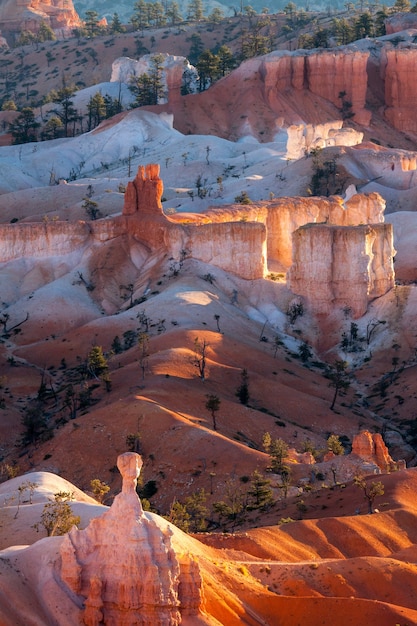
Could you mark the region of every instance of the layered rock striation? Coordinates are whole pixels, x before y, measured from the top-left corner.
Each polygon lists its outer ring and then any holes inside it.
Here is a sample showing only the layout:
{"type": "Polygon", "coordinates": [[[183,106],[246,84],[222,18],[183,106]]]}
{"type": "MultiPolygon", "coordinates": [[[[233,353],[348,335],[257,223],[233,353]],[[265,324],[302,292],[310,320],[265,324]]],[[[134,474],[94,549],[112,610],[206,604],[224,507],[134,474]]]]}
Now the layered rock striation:
{"type": "Polygon", "coordinates": [[[386,51],[385,84],[385,116],[388,122],[397,129],[403,131],[417,133],[417,120],[415,114],[415,104],[417,100],[417,84],[415,78],[417,70],[417,48],[394,48],[386,51]]]}
{"type": "Polygon", "coordinates": [[[268,263],[276,269],[289,270],[288,283],[294,293],[305,298],[313,312],[328,313],[332,307],[350,303],[355,316],[362,315],[371,299],[386,293],[394,285],[392,225],[383,223],[384,201],[377,193],[354,194],[344,201],[341,197],[319,198],[282,198],[256,205],[234,205],[210,210],[192,221],[190,214],[170,219],[164,215],[161,200],[164,187],[159,175],[159,165],[152,164],[139,167],[135,180],[129,182],[126,190],[123,212],[120,217],[72,224],[57,222],[42,224],[17,224],[0,226],[0,239],[3,243],[0,258],[1,263],[18,258],[41,257],[67,254],[123,236],[140,243],[150,253],[179,259],[188,256],[213,265],[247,280],[263,278],[268,273],[268,263]]]}
{"type": "Polygon", "coordinates": [[[370,112],[366,110],[367,73],[366,68],[369,55],[368,51],[353,50],[348,47],[341,50],[323,50],[311,52],[304,51],[290,54],[279,52],[274,52],[263,57],[259,68],[259,72],[264,84],[265,97],[273,109],[279,105],[277,97],[292,89],[296,91],[306,90],[330,102],[336,107],[340,109],[342,105],[341,92],[352,105],[351,109],[356,121],[361,124],[368,124],[370,120],[370,112]]]}
{"type": "Polygon", "coordinates": [[[394,287],[394,277],[393,258],[395,253],[393,245],[393,232],[390,224],[379,224],[352,226],[338,226],[326,224],[308,224],[293,232],[293,263],[287,275],[289,287],[293,293],[303,296],[310,310],[316,314],[328,314],[335,308],[351,307],[353,318],[361,317],[366,311],[369,303],[372,299],[381,296],[394,287]]]}
{"type": "Polygon", "coordinates": [[[129,233],[153,250],[169,249],[174,258],[179,258],[183,250],[192,257],[207,263],[211,263],[227,271],[233,272],[245,279],[253,279],[262,278],[267,270],[266,263],[266,226],[262,223],[255,224],[241,221],[232,221],[222,220],[222,223],[208,223],[197,225],[179,224],[168,219],[163,213],[161,201],[163,186],[159,174],[159,165],[150,165],[145,167],[141,166],[134,181],[129,183],[126,192],[123,214],[128,220],[126,227],[129,233]]]}
{"type": "Polygon", "coordinates": [[[323,197],[284,197],[260,204],[253,204],[242,207],[242,205],[232,205],[228,207],[212,208],[203,215],[212,222],[238,221],[243,219],[249,222],[259,222],[265,224],[267,231],[267,257],[270,264],[276,263],[284,269],[288,269],[293,261],[293,244],[292,235],[299,227],[311,223],[326,223],[344,226],[352,226],[362,224],[382,223],[384,219],[385,201],[378,193],[354,194],[346,200],[339,196],[323,197]]]}

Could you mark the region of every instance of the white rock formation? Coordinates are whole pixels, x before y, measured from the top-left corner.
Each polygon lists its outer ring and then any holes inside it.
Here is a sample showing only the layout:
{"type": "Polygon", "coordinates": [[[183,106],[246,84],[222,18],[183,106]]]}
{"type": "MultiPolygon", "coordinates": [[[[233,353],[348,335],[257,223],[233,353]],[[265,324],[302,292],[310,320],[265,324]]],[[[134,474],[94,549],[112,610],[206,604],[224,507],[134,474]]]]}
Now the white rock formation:
{"type": "Polygon", "coordinates": [[[363,133],[350,128],[343,128],[343,120],[334,120],[334,121],[317,125],[309,124],[294,124],[284,129],[283,128],[276,138],[280,140],[280,134],[283,133],[287,136],[286,148],[287,152],[287,159],[299,159],[306,155],[314,148],[323,148],[337,146],[354,146],[360,144],[363,140],[363,133]]]}
{"type": "MultiPolygon", "coordinates": [[[[164,87],[164,95],[159,98],[158,104],[162,104],[176,96],[180,95],[183,82],[187,83],[188,92],[192,93],[197,91],[197,83],[198,75],[197,71],[188,61],[185,57],[159,53],[163,58],[162,67],[163,65],[162,79],[164,87]]],[[[146,54],[137,60],[126,57],[121,57],[113,61],[110,82],[119,82],[128,84],[132,76],[139,76],[152,71],[152,60],[155,54],[146,54]]]]}
{"type": "Polygon", "coordinates": [[[86,529],[80,531],[75,528],[65,537],[60,549],[61,563],[59,575],[69,594],[82,612],[82,623],[86,626],[96,626],[103,623],[109,626],[177,626],[181,623],[183,614],[198,614],[201,601],[201,579],[197,563],[189,557],[180,563],[171,545],[171,531],[158,525],[154,517],[143,512],[136,490],[137,481],[142,463],[141,457],[134,453],[125,453],[118,457],[118,467],[123,477],[123,492],[116,497],[111,508],[99,518],[94,519],[86,529]]]}
{"type": "Polygon", "coordinates": [[[393,260],[394,254],[392,226],[388,224],[379,224],[356,226],[335,226],[327,224],[308,224],[293,232],[293,263],[288,273],[288,284],[292,292],[304,297],[310,310],[317,314],[328,314],[336,307],[342,308],[346,306],[351,307],[353,318],[358,318],[366,312],[368,304],[371,300],[382,295],[394,287],[394,277],[393,260]]]}

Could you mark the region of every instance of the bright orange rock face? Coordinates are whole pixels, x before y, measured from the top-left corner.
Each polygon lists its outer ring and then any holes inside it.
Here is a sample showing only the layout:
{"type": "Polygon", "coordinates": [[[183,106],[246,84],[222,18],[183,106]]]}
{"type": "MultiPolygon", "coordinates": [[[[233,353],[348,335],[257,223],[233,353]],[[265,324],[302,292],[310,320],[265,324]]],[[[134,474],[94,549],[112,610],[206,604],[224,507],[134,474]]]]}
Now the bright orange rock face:
{"type": "Polygon", "coordinates": [[[45,22],[50,25],[52,29],[70,29],[80,25],[81,21],[74,7],[72,0],[4,0],[0,5],[0,30],[4,33],[18,33],[22,30],[30,30],[35,33],[38,28],[41,21],[45,22]]]}
{"type": "Polygon", "coordinates": [[[365,460],[373,462],[384,472],[390,471],[396,465],[391,457],[380,433],[371,433],[368,431],[363,431],[354,437],[352,444],[352,453],[360,457],[365,460]]]}

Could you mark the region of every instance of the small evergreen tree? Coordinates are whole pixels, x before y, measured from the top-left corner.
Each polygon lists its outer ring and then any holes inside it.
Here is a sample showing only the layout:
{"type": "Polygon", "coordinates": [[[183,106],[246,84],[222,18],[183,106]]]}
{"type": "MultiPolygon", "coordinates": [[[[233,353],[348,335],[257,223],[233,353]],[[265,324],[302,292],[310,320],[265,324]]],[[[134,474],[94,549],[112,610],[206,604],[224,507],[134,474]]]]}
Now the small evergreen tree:
{"type": "Polygon", "coordinates": [[[372,481],[369,485],[363,476],[358,475],[354,479],[354,484],[361,488],[368,503],[368,513],[371,514],[374,512],[373,506],[375,498],[384,494],[384,484],[380,481],[372,481]]]}
{"type": "Polygon", "coordinates": [[[164,56],[160,54],[154,54],[151,58],[149,71],[138,76],[131,76],[129,83],[129,89],[135,97],[135,101],[132,107],[137,107],[149,105],[157,105],[164,94],[164,86],[162,78],[164,56]]]}
{"type": "Polygon", "coordinates": [[[203,532],[207,527],[208,510],[206,506],[207,495],[204,489],[200,489],[195,492],[186,498],[184,503],[187,511],[190,516],[189,527],[190,532],[203,532]]]}
{"type": "Polygon", "coordinates": [[[217,428],[216,415],[220,407],[221,402],[218,396],[214,394],[206,394],[207,399],[205,405],[206,409],[211,413],[213,422],[213,428],[216,432],[217,428]]]}
{"type": "Polygon", "coordinates": [[[243,369],[241,372],[241,382],[239,386],[236,391],[236,395],[239,399],[242,404],[248,405],[250,397],[249,390],[249,378],[247,370],[243,369]]]}
{"type": "Polygon", "coordinates": [[[88,116],[88,131],[95,127],[99,125],[102,120],[106,118],[106,104],[105,100],[103,96],[100,92],[96,92],[90,99],[87,104],[88,116]]]}
{"type": "Polygon", "coordinates": [[[40,526],[43,526],[47,533],[47,537],[54,536],[65,535],[73,526],[77,526],[80,522],[80,517],[74,515],[69,502],[75,498],[71,492],[59,492],[54,495],[54,499],[46,504],[43,509],[41,516],[41,521],[35,524],[34,527],[38,531],[40,526]]]}
{"type": "Polygon", "coordinates": [[[43,128],[41,136],[43,140],[56,139],[62,135],[63,127],[62,121],[55,115],[49,118],[49,119],[43,128]]]}
{"type": "Polygon", "coordinates": [[[87,357],[87,372],[91,378],[97,378],[101,377],[108,372],[108,363],[105,357],[101,346],[93,346],[89,353],[87,357]]]}
{"type": "Polygon", "coordinates": [[[37,141],[37,131],[40,126],[40,122],[37,122],[32,108],[28,107],[24,107],[21,112],[14,122],[10,124],[10,129],[13,139],[13,144],[22,144],[37,141]]]}
{"type": "Polygon", "coordinates": [[[89,37],[94,37],[102,33],[102,28],[99,22],[99,16],[97,11],[93,10],[86,10],[85,13],[85,20],[84,25],[86,32],[89,37]]]}
{"type": "Polygon", "coordinates": [[[271,481],[263,476],[258,470],[255,470],[251,477],[251,482],[248,494],[249,501],[247,506],[248,510],[260,509],[265,510],[269,509],[274,503],[273,492],[270,486],[271,485],[271,481]]]}
{"type": "Polygon", "coordinates": [[[101,213],[98,207],[98,203],[90,198],[86,197],[81,205],[87,214],[88,218],[93,221],[97,220],[100,217],[101,213]]]}
{"type": "Polygon", "coordinates": [[[284,459],[288,457],[288,445],[283,439],[279,438],[272,441],[270,447],[271,467],[272,471],[279,474],[283,467],[283,463],[284,459]]]}
{"type": "Polygon", "coordinates": [[[24,411],[22,421],[24,431],[21,436],[21,441],[22,445],[27,445],[35,443],[40,440],[45,441],[51,438],[53,434],[48,424],[47,419],[44,413],[44,407],[43,402],[39,400],[34,400],[24,411]]]}
{"type": "Polygon", "coordinates": [[[330,380],[330,386],[334,387],[335,390],[332,402],[330,407],[330,411],[334,409],[335,403],[339,392],[347,389],[351,385],[348,379],[347,368],[347,362],[342,360],[336,360],[333,367],[329,370],[327,375],[330,380]]]}
{"type": "Polygon", "coordinates": [[[50,26],[45,22],[41,21],[38,32],[36,37],[38,42],[52,41],[56,41],[56,36],[54,32],[50,26]]]}
{"type": "Polygon", "coordinates": [[[122,33],[126,30],[124,26],[122,24],[120,20],[119,16],[117,12],[116,11],[113,15],[111,22],[109,26],[109,32],[112,34],[122,33]]]}
{"type": "Polygon", "coordinates": [[[99,503],[103,503],[105,495],[109,492],[110,488],[107,484],[103,482],[96,478],[91,480],[90,485],[95,498],[99,503]]]}
{"type": "Polygon", "coordinates": [[[190,515],[185,505],[180,503],[179,501],[175,500],[171,505],[169,513],[167,517],[168,521],[169,521],[183,531],[188,533],[190,528],[190,515]]]}
{"type": "Polygon", "coordinates": [[[327,449],[332,452],[336,455],[344,455],[344,448],[338,436],[336,435],[330,435],[328,439],[327,440],[327,449]]]}

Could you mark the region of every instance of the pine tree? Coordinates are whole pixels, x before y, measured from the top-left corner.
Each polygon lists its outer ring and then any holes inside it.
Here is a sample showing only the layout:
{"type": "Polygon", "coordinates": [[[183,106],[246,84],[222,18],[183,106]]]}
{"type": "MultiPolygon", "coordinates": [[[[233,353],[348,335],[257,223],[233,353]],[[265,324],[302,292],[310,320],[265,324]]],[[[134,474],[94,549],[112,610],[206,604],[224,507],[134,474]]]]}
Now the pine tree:
{"type": "Polygon", "coordinates": [[[137,107],[149,105],[156,105],[164,93],[164,87],[162,79],[163,65],[164,56],[156,54],[151,56],[151,62],[149,71],[138,76],[131,76],[129,83],[129,88],[136,98],[133,106],[137,107]]]}
{"type": "Polygon", "coordinates": [[[233,54],[231,49],[227,45],[223,45],[219,47],[217,52],[218,62],[218,69],[221,76],[223,76],[227,74],[236,67],[237,63],[236,59],[233,54]]]}
{"type": "Polygon", "coordinates": [[[37,35],[37,40],[40,42],[50,41],[54,41],[56,40],[56,36],[53,30],[52,29],[46,22],[42,21],[40,24],[39,29],[37,35]]]}
{"type": "Polygon", "coordinates": [[[62,134],[63,126],[62,121],[56,116],[52,116],[47,122],[43,128],[41,136],[45,140],[58,138],[62,134]]]}
{"type": "Polygon", "coordinates": [[[248,492],[249,499],[248,510],[260,509],[265,510],[269,509],[274,503],[273,492],[270,486],[271,485],[271,481],[263,476],[258,470],[255,470],[251,477],[251,483],[248,492]]]}
{"type": "Polygon", "coordinates": [[[36,121],[33,109],[29,107],[24,107],[21,112],[14,122],[10,124],[10,129],[13,139],[13,144],[22,144],[37,141],[37,130],[41,125],[36,121]]]}
{"type": "Polygon", "coordinates": [[[177,2],[173,1],[168,7],[166,13],[167,16],[170,21],[171,25],[175,25],[181,23],[183,20],[180,10],[179,5],[177,2]]]}
{"type": "Polygon", "coordinates": [[[67,86],[64,79],[62,88],[57,91],[52,91],[47,95],[46,101],[53,101],[61,106],[61,110],[55,110],[54,113],[58,116],[62,123],[64,128],[64,136],[68,137],[70,123],[74,122],[79,118],[76,110],[74,107],[72,99],[77,89],[77,87],[73,84],[67,86]]]}
{"type": "Polygon", "coordinates": [[[213,54],[210,50],[205,50],[200,56],[196,65],[196,67],[199,73],[199,91],[201,92],[205,90],[213,82],[219,71],[219,60],[217,56],[213,54]]]}
{"type": "Polygon", "coordinates": [[[330,380],[330,386],[334,387],[335,391],[330,408],[330,410],[333,410],[335,405],[338,394],[340,391],[345,390],[351,385],[348,379],[347,368],[347,362],[342,360],[336,360],[333,367],[328,372],[327,376],[330,380]]]}
{"type": "Polygon", "coordinates": [[[190,0],[187,8],[188,12],[188,19],[191,21],[200,21],[204,19],[203,4],[203,0],[190,0]]]}
{"type": "Polygon", "coordinates": [[[99,17],[97,11],[91,10],[87,10],[85,13],[85,23],[84,23],[88,36],[94,37],[102,33],[102,28],[99,22],[99,17]]]}
{"type": "Polygon", "coordinates": [[[249,379],[248,374],[246,369],[241,370],[241,382],[239,386],[236,391],[236,395],[239,399],[242,404],[247,405],[249,402],[250,397],[249,392],[249,379]]]}
{"type": "Polygon", "coordinates": [[[54,500],[46,504],[43,509],[40,522],[34,525],[35,530],[39,530],[39,525],[45,528],[48,537],[62,535],[68,532],[74,525],[77,526],[80,522],[80,517],[74,515],[71,507],[69,501],[73,500],[73,494],[68,492],[59,492],[54,495],[54,500]]]}
{"type": "Polygon", "coordinates": [[[273,472],[279,473],[283,467],[283,463],[284,459],[288,456],[288,445],[285,441],[279,438],[272,441],[270,447],[270,454],[272,462],[271,465],[273,472]]]}
{"type": "Polygon", "coordinates": [[[136,29],[141,30],[149,26],[148,13],[148,6],[145,0],[138,0],[134,5],[134,13],[130,20],[136,29]]]}
{"type": "Polygon", "coordinates": [[[336,455],[344,455],[344,448],[338,436],[336,435],[330,435],[328,439],[327,440],[327,449],[332,452],[336,455]]]}
{"type": "Polygon", "coordinates": [[[88,355],[87,360],[87,371],[90,376],[96,378],[101,377],[108,372],[108,364],[106,359],[103,354],[102,346],[93,346],[88,355]]]}
{"type": "Polygon", "coordinates": [[[207,400],[205,404],[206,409],[211,413],[213,422],[213,428],[216,432],[217,429],[216,414],[220,407],[221,402],[218,396],[213,394],[206,394],[207,400]]]}
{"type": "Polygon", "coordinates": [[[126,29],[125,28],[122,24],[120,20],[119,16],[117,12],[116,11],[113,15],[112,20],[109,26],[109,30],[111,34],[123,33],[126,29]]]}
{"type": "Polygon", "coordinates": [[[87,105],[88,115],[88,131],[95,127],[99,125],[102,120],[106,117],[106,104],[105,100],[103,96],[100,92],[96,92],[90,99],[87,105]]]}

